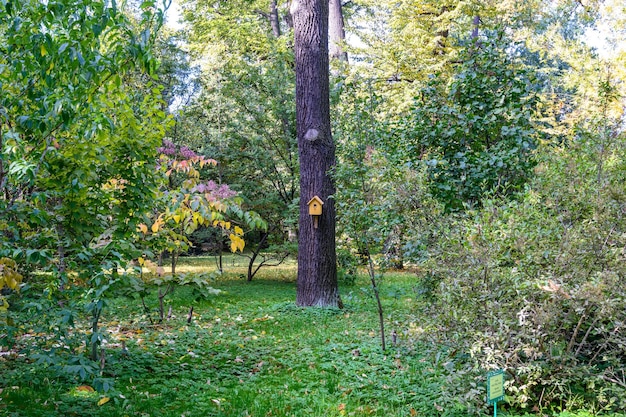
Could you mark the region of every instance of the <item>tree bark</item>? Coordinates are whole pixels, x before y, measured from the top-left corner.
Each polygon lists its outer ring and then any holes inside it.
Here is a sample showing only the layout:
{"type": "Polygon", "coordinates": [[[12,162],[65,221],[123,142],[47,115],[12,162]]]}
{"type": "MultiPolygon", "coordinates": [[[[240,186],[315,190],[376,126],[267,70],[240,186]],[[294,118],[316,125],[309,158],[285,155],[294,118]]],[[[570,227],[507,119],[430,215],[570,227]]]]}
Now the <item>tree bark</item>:
{"type": "Polygon", "coordinates": [[[329,91],[328,21],[328,0],[294,0],[291,9],[294,25],[296,75],[296,115],[298,144],[300,163],[300,203],[298,251],[297,306],[340,307],[340,302],[337,283],[335,240],[335,209],[333,200],[329,198],[335,191],[334,183],[328,172],[335,166],[335,149],[330,126],[329,91]],[[309,214],[307,202],[316,195],[323,201],[323,210],[315,229],[313,218],[309,214]]]}
{"type": "Polygon", "coordinates": [[[270,22],[271,26],[274,37],[278,38],[281,36],[281,32],[280,28],[278,10],[277,6],[277,2],[276,0],[272,0],[271,2],[270,9],[270,16],[269,14],[270,22]]]}
{"type": "Polygon", "coordinates": [[[253,250],[252,255],[248,264],[247,279],[248,282],[251,282],[256,271],[253,271],[254,262],[261,251],[263,246],[267,240],[269,233],[269,229],[267,232],[263,232],[260,240],[255,250],[253,250]]]}
{"type": "Polygon", "coordinates": [[[348,62],[348,54],[342,49],[342,45],[345,41],[345,29],[342,9],[341,0],[329,0],[329,49],[330,57],[344,62],[348,62]]]}

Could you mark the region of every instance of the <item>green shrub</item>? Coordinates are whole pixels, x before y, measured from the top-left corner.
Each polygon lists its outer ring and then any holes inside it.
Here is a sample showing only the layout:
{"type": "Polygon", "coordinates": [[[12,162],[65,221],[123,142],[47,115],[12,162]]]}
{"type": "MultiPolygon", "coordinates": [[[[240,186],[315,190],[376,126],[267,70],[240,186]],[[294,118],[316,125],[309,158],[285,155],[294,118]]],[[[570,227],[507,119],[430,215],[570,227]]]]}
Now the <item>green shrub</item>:
{"type": "Polygon", "coordinates": [[[509,376],[506,385],[508,405],[520,408],[576,409],[583,407],[599,410],[626,410],[626,382],[623,364],[626,357],[626,338],[622,333],[626,320],[626,270],[622,250],[626,245],[625,225],[614,209],[620,205],[609,199],[598,202],[591,215],[579,214],[579,218],[573,219],[574,211],[543,198],[529,190],[520,200],[506,203],[487,201],[483,209],[458,218],[452,223],[450,232],[440,238],[440,256],[430,260],[423,287],[432,288],[432,276],[443,276],[435,292],[435,300],[426,310],[442,334],[440,342],[455,346],[466,355],[450,357],[448,389],[470,409],[476,409],[484,400],[484,392],[479,390],[468,395],[468,387],[479,382],[488,369],[504,368],[509,376]]]}
{"type": "Polygon", "coordinates": [[[337,265],[338,283],[346,285],[354,285],[356,281],[357,275],[357,270],[360,262],[356,255],[353,254],[349,249],[345,248],[337,248],[337,265]]]}
{"type": "Polygon", "coordinates": [[[605,157],[618,162],[603,165],[604,180],[600,181],[598,175],[600,163],[589,144],[583,143],[565,152],[558,150],[544,156],[544,163],[538,167],[536,180],[514,200],[493,199],[483,201],[482,208],[445,216],[410,232],[418,246],[427,240],[428,260],[421,263],[421,280],[415,291],[432,301],[421,312],[426,321],[424,327],[434,331],[423,333],[435,343],[432,351],[440,351],[441,346],[451,346],[445,369],[448,374],[447,389],[451,398],[457,398],[469,410],[479,410],[484,403],[484,389],[471,388],[483,386],[486,371],[498,368],[507,370],[506,403],[514,409],[534,409],[552,411],[586,409],[594,412],[626,410],[626,337],[624,331],[626,320],[626,197],[623,188],[624,165],[620,158],[605,157]]]}

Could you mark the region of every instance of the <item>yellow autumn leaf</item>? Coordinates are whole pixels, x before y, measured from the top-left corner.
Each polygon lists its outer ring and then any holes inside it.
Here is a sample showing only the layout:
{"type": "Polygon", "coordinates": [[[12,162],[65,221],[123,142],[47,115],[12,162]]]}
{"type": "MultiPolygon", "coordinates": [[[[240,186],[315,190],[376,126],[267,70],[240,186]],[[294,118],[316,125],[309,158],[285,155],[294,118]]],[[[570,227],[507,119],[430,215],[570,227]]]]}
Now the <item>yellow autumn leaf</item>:
{"type": "Polygon", "coordinates": [[[4,312],[8,311],[9,305],[5,298],[1,296],[0,297],[0,312],[4,312]]]}
{"type": "Polygon", "coordinates": [[[40,47],[41,55],[43,56],[47,55],[47,51],[44,45],[42,44],[40,47]]]}
{"type": "Polygon", "coordinates": [[[238,249],[241,252],[243,252],[245,245],[245,241],[240,237],[230,233],[229,237],[231,241],[231,252],[235,253],[238,249]]]}
{"type": "Polygon", "coordinates": [[[140,266],[144,266],[145,264],[145,259],[142,257],[138,257],[138,263],[140,266]]]}
{"type": "Polygon", "coordinates": [[[234,229],[234,233],[237,235],[242,236],[244,233],[242,229],[238,226],[235,226],[234,229]]]}
{"type": "Polygon", "coordinates": [[[142,223],[137,226],[138,231],[142,232],[142,233],[146,234],[148,233],[148,229],[147,225],[146,225],[142,223]]]}
{"type": "Polygon", "coordinates": [[[103,405],[110,401],[110,398],[108,397],[105,397],[101,398],[98,402],[98,406],[102,406],[103,405]]]}
{"type": "Polygon", "coordinates": [[[16,289],[18,284],[16,280],[14,279],[13,274],[9,274],[5,276],[5,284],[8,288],[12,289],[16,289]]]}
{"type": "MultiPolygon", "coordinates": [[[[13,290],[19,291],[19,287],[22,281],[23,277],[20,273],[17,272],[17,265],[15,261],[9,258],[0,258],[0,290],[5,286],[13,290]]],[[[6,299],[4,303],[6,306],[6,299]]]]}
{"type": "Polygon", "coordinates": [[[151,229],[153,233],[159,232],[158,231],[161,225],[159,220],[158,220],[152,225],[151,229]]]}
{"type": "Polygon", "coordinates": [[[231,224],[229,223],[231,222],[224,222],[223,228],[224,227],[226,229],[230,229],[231,224]]]}
{"type": "Polygon", "coordinates": [[[181,217],[181,215],[179,214],[173,216],[173,220],[174,220],[176,224],[180,223],[181,217]]]}

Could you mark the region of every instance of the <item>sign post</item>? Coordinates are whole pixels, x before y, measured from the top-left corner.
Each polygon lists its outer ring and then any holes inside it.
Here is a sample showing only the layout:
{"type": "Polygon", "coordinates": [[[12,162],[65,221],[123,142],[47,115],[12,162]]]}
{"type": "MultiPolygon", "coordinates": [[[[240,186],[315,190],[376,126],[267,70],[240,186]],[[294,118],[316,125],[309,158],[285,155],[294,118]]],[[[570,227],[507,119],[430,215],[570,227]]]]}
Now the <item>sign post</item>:
{"type": "Polygon", "coordinates": [[[497,417],[497,402],[503,400],[505,395],[504,388],[504,370],[498,370],[487,373],[487,400],[488,404],[493,404],[494,408],[494,417],[497,417]]]}

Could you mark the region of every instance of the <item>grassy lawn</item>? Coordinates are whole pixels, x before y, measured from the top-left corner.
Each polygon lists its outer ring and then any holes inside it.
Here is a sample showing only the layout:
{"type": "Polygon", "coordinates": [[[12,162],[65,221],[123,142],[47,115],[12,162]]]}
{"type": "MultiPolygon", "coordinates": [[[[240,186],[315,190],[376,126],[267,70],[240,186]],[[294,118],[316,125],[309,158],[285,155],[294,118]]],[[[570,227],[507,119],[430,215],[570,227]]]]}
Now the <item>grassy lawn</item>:
{"type": "MultiPolygon", "coordinates": [[[[260,272],[260,276],[248,284],[241,276],[245,271],[242,258],[225,258],[226,273],[212,284],[222,293],[195,303],[192,324],[186,323],[192,296],[187,288],[178,289],[168,301],[173,317],[161,324],[151,325],[139,301],[119,297],[109,306],[103,321],[109,332],[105,345],[106,361],[102,376],[114,380],[114,387],[107,393],[92,392],[81,380],[58,374],[24,356],[9,354],[0,357],[0,416],[289,416],[464,416],[455,399],[444,396],[441,388],[445,383],[441,356],[413,342],[409,330],[419,328],[419,318],[415,314],[415,276],[396,274],[384,279],[382,290],[388,333],[394,330],[399,334],[398,343],[389,347],[384,353],[381,349],[374,300],[370,297],[366,280],[362,277],[355,285],[340,289],[346,308],[342,310],[302,309],[295,307],[295,270],[293,264],[260,272]]],[[[184,259],[181,270],[200,271],[214,268],[213,260],[205,259],[184,259]]],[[[562,414],[582,417],[588,414],[562,414]]],[[[492,413],[486,405],[483,413],[492,413]]]]}

